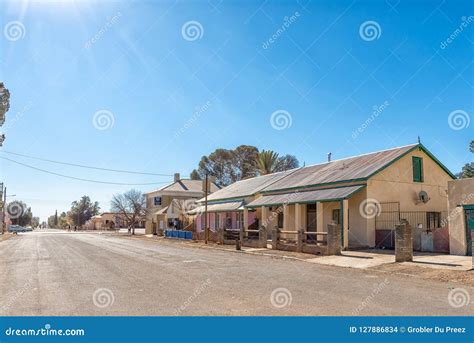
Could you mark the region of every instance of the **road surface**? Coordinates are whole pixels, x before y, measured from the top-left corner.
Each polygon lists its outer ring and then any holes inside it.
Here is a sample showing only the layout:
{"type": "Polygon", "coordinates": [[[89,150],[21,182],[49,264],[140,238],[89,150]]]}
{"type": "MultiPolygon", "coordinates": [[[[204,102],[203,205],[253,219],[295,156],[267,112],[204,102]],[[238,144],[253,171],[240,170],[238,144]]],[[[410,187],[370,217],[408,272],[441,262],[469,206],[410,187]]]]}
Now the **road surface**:
{"type": "MultiPolygon", "coordinates": [[[[251,315],[470,315],[474,314],[472,303],[458,308],[451,305],[448,300],[451,285],[408,276],[320,265],[311,263],[217,250],[188,247],[178,243],[125,238],[109,234],[50,232],[34,232],[19,235],[0,243],[0,315],[251,315]]],[[[462,285],[464,292],[474,297],[474,288],[462,285]]]]}

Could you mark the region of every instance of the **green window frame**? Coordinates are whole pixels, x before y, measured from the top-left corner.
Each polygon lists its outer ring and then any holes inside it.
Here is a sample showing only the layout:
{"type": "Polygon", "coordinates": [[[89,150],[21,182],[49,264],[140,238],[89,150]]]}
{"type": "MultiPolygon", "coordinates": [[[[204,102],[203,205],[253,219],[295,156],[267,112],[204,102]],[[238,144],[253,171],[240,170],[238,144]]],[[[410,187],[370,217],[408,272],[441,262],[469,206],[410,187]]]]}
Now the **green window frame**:
{"type": "Polygon", "coordinates": [[[333,209],[332,212],[332,219],[337,225],[341,224],[341,210],[339,209],[333,209]]]}
{"type": "Polygon", "coordinates": [[[420,157],[413,156],[412,158],[413,174],[413,182],[424,182],[423,167],[423,159],[420,157]]]}

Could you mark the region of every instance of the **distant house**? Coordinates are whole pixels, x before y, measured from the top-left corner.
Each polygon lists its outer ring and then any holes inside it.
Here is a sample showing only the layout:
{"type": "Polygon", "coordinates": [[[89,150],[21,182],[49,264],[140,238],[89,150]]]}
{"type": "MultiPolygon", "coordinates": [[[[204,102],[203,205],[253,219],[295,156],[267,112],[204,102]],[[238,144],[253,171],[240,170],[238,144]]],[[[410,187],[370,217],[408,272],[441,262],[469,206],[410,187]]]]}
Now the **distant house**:
{"type": "MultiPolygon", "coordinates": [[[[453,174],[420,143],[303,167],[284,172],[239,181],[214,193],[208,197],[208,224],[211,231],[220,228],[232,228],[239,229],[262,225],[266,226],[270,232],[276,226],[284,231],[325,232],[328,224],[333,221],[341,226],[343,247],[371,247],[394,248],[394,229],[401,219],[406,219],[415,228],[414,241],[414,249],[421,250],[422,231],[432,231],[440,232],[439,237],[446,237],[439,248],[442,252],[448,249],[447,235],[448,229],[441,224],[447,215],[447,205],[446,198],[448,181],[455,179],[453,174]]],[[[189,212],[196,214],[197,230],[203,230],[203,207],[189,212]]],[[[204,198],[198,201],[202,206],[204,198]]]]}
{"type": "MultiPolygon", "coordinates": [[[[112,229],[127,228],[128,224],[126,216],[122,213],[114,212],[104,212],[99,215],[93,216],[90,221],[90,225],[88,225],[89,229],[98,230],[105,230],[112,229]]],[[[138,227],[144,227],[146,222],[141,221],[138,225],[138,227]]]]}
{"type": "MultiPolygon", "coordinates": [[[[173,227],[182,228],[184,224],[182,218],[186,211],[196,208],[195,201],[204,196],[204,182],[200,180],[181,179],[179,172],[174,175],[174,182],[156,190],[145,193],[146,197],[147,214],[146,229],[146,234],[156,234],[158,230],[162,230],[173,227]]],[[[212,193],[220,189],[216,184],[211,182],[209,192],[212,193]]]]}

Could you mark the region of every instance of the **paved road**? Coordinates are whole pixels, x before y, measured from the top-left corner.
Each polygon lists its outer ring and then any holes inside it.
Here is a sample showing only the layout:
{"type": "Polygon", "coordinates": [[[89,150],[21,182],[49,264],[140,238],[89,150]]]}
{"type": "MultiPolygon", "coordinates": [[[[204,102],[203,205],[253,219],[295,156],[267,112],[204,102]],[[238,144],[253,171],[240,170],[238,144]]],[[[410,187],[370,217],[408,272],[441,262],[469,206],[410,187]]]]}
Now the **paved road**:
{"type": "MultiPolygon", "coordinates": [[[[320,265],[304,262],[215,250],[185,247],[180,244],[118,237],[107,234],[73,233],[40,233],[34,232],[17,236],[0,243],[0,315],[293,315],[473,315],[473,304],[456,309],[448,304],[449,285],[412,277],[320,265]]],[[[474,299],[474,288],[464,287],[469,292],[474,299]]]]}

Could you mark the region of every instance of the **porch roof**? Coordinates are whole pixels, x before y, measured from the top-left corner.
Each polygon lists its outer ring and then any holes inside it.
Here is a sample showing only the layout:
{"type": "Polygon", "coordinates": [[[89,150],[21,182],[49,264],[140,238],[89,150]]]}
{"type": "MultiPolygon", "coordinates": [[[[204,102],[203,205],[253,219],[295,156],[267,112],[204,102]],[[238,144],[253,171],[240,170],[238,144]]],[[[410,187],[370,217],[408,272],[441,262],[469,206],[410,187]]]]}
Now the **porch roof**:
{"type": "MultiPolygon", "coordinates": [[[[232,202],[218,203],[208,204],[207,209],[208,212],[222,212],[239,211],[243,210],[243,206],[242,208],[243,202],[241,201],[236,201],[232,202]]],[[[191,214],[205,213],[205,206],[200,206],[186,213],[191,214]]]]}
{"type": "Polygon", "coordinates": [[[365,185],[358,185],[355,186],[332,188],[309,191],[301,192],[294,192],[281,194],[265,195],[253,201],[245,206],[251,208],[263,206],[272,206],[286,204],[307,203],[342,200],[349,198],[358,191],[365,187],[365,185]]]}

